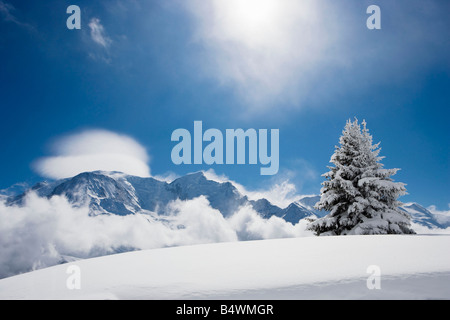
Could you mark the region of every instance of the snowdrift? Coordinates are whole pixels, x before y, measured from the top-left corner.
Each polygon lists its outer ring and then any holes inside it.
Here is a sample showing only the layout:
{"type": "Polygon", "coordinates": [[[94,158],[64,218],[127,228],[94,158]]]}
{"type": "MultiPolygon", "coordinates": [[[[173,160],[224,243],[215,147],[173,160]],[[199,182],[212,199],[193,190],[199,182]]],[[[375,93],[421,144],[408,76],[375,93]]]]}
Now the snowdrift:
{"type": "Polygon", "coordinates": [[[176,247],[132,252],[76,261],[0,280],[0,299],[450,299],[450,256],[447,251],[450,246],[450,236],[444,235],[429,236],[417,235],[380,235],[374,236],[316,237],[222,243],[176,247]],[[373,274],[367,272],[370,266],[376,266],[381,273],[379,279],[380,289],[369,289],[367,284],[373,274]],[[74,264],[79,271],[80,289],[69,289],[68,282],[73,275],[68,272],[74,264]]]}

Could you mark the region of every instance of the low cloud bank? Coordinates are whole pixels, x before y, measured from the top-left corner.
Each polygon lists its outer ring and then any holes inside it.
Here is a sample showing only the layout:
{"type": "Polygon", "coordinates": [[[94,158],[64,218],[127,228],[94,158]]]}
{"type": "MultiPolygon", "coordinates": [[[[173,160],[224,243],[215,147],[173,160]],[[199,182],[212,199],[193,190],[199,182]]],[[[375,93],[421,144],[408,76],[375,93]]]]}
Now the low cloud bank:
{"type": "Polygon", "coordinates": [[[224,218],[218,210],[212,208],[205,196],[186,201],[177,200],[169,204],[169,214],[161,216],[151,212],[127,216],[107,215],[89,216],[89,208],[75,208],[63,197],[55,196],[50,199],[41,198],[31,192],[27,197],[23,206],[7,206],[4,201],[0,202],[0,271],[0,278],[54,265],[60,263],[69,257],[86,258],[104,255],[127,250],[136,250],[206,243],[293,237],[312,235],[306,229],[306,222],[301,221],[295,226],[276,216],[266,220],[249,207],[242,207],[229,218],[224,218]]]}

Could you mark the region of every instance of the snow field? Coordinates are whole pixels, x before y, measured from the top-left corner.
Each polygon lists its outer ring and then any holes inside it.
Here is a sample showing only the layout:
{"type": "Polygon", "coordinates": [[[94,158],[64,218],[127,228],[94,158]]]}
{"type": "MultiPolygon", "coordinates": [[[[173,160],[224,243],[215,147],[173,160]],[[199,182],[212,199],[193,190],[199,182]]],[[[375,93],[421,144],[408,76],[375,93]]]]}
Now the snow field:
{"type": "Polygon", "coordinates": [[[237,298],[241,299],[264,298],[277,299],[318,298],[335,299],[356,298],[450,298],[450,262],[449,250],[450,236],[407,236],[381,235],[375,236],[314,237],[209,244],[138,251],[72,262],[0,280],[0,299],[215,299],[237,298]],[[368,290],[366,283],[368,277],[367,268],[372,265],[378,266],[381,271],[381,290],[368,290]],[[80,269],[81,289],[69,290],[66,283],[71,275],[66,272],[69,265],[77,265],[80,269]]]}

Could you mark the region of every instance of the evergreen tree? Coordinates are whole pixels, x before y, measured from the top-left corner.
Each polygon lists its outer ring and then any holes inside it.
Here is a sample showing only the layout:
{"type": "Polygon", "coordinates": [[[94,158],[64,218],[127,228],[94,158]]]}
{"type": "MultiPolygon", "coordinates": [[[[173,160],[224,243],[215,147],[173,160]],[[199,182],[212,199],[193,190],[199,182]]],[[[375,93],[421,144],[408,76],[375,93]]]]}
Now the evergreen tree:
{"type": "Polygon", "coordinates": [[[309,228],[319,235],[380,234],[410,234],[415,233],[410,227],[410,219],[408,214],[400,209],[401,202],[397,201],[398,196],[406,194],[405,184],[396,182],[390,178],[400,169],[384,169],[380,162],[384,157],[379,156],[380,150],[379,143],[373,145],[372,137],[366,127],[366,122],[362,121],[362,130],[356,118],[354,122],[348,120],[340,140],[340,147],[336,146],[335,152],[329,161],[335,166],[329,166],[330,171],[322,175],[327,179],[322,183],[321,200],[316,204],[315,209],[329,211],[328,215],[311,223],[309,228]]]}

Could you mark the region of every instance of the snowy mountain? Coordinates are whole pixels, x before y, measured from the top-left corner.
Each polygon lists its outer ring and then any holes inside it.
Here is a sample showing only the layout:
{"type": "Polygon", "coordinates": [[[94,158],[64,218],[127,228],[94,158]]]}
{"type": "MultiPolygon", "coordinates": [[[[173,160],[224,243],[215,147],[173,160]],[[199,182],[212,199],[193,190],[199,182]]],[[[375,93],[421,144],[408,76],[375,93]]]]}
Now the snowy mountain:
{"type": "MultiPolygon", "coordinates": [[[[296,201],[284,208],[274,205],[268,199],[249,200],[247,196],[240,193],[231,182],[219,182],[207,179],[202,172],[193,173],[179,178],[170,183],[152,178],[145,178],[114,172],[95,171],[82,173],[72,178],[49,182],[40,182],[22,194],[8,199],[7,204],[21,204],[26,194],[32,190],[42,197],[50,198],[55,195],[64,195],[75,206],[89,205],[91,215],[108,214],[122,215],[121,216],[150,211],[162,216],[167,213],[167,205],[176,199],[189,200],[202,196],[207,198],[212,208],[219,210],[224,217],[230,217],[240,206],[249,205],[263,218],[268,219],[273,216],[281,218],[288,222],[295,224],[300,220],[306,218],[314,219],[325,216],[327,212],[314,209],[314,205],[320,200],[320,196],[302,196],[296,201]]],[[[416,203],[407,203],[400,208],[411,215],[413,222],[429,228],[445,228],[450,225],[440,223],[429,210],[416,203]]]]}
{"type": "Polygon", "coordinates": [[[317,216],[319,217],[323,217],[328,214],[328,212],[323,210],[318,210],[314,208],[314,207],[319,200],[320,200],[320,196],[318,195],[312,195],[308,196],[303,196],[295,203],[297,203],[303,207],[303,208],[312,212],[317,216]]]}
{"type": "MultiPolygon", "coordinates": [[[[410,202],[411,203],[406,203],[401,206],[400,209],[408,213],[411,217],[412,222],[426,227],[431,229],[440,228],[445,228],[450,227],[450,221],[446,221],[445,219],[441,219],[424,207],[418,203],[410,202]]],[[[314,208],[314,205],[320,200],[320,196],[304,196],[295,202],[302,206],[307,210],[313,213],[318,217],[322,217],[329,213],[325,211],[320,211],[314,208]]]]}
{"type": "Polygon", "coordinates": [[[196,173],[187,175],[175,180],[168,185],[168,190],[174,195],[181,200],[189,200],[203,195],[207,197],[212,207],[219,210],[225,217],[229,216],[235,212],[240,206],[248,202],[247,197],[240,194],[234,186],[229,182],[220,183],[212,180],[208,180],[202,172],[198,172],[196,173]]]}
{"type": "MultiPolygon", "coordinates": [[[[106,214],[126,215],[146,211],[157,212],[163,216],[166,211],[167,204],[176,199],[185,200],[190,200],[204,195],[210,203],[211,207],[220,211],[224,217],[230,216],[242,205],[249,205],[263,217],[268,218],[276,216],[294,224],[300,220],[307,217],[317,218],[316,214],[306,206],[299,202],[291,203],[287,208],[281,208],[271,203],[266,199],[250,200],[239,192],[230,182],[220,183],[212,180],[208,180],[202,172],[193,173],[179,178],[170,183],[152,178],[144,178],[122,174],[117,172],[103,172],[98,171],[82,173],[72,178],[49,183],[45,182],[39,183],[32,188],[39,196],[50,198],[55,195],[63,195],[75,206],[89,205],[91,215],[106,214]]],[[[8,204],[21,204],[28,191],[8,200],[8,204]]]]}
{"type": "Polygon", "coordinates": [[[446,228],[450,226],[450,223],[439,223],[435,215],[425,208],[419,204],[415,203],[406,203],[400,208],[410,214],[412,222],[425,226],[431,229],[436,228],[446,228]]]}
{"type": "MultiPolygon", "coordinates": [[[[132,176],[117,172],[83,172],[75,177],[56,181],[39,183],[21,194],[0,201],[0,234],[10,236],[0,237],[0,246],[7,249],[0,251],[0,278],[71,261],[79,258],[83,259],[129,251],[209,243],[304,237],[313,236],[308,227],[311,221],[328,214],[313,208],[320,196],[304,196],[284,207],[277,206],[264,198],[250,198],[253,194],[245,195],[230,182],[209,180],[202,172],[190,174],[168,182],[149,177],[145,178],[132,176]],[[22,257],[16,260],[18,252],[22,257]]],[[[441,229],[448,226],[445,219],[439,219],[428,210],[415,203],[404,204],[402,209],[410,214],[418,233],[424,234],[449,232],[441,229]]]]}

